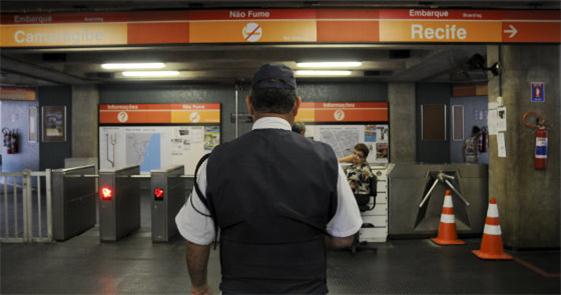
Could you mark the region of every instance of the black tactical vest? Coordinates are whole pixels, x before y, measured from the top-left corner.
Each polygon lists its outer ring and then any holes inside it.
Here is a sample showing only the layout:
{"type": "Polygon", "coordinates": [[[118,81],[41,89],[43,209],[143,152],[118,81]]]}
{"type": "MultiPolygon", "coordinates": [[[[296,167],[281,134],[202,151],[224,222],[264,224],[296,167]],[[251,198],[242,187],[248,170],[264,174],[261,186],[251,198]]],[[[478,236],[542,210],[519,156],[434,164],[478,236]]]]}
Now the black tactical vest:
{"type": "Polygon", "coordinates": [[[220,230],[220,249],[222,273],[221,290],[225,293],[326,293],[326,251],[324,241],[325,227],[335,213],[337,206],[337,187],[338,167],[335,154],[328,145],[310,140],[290,131],[278,129],[258,129],[250,132],[233,141],[216,147],[209,158],[207,166],[207,187],[206,194],[210,206],[215,215],[215,221],[220,230]]]}

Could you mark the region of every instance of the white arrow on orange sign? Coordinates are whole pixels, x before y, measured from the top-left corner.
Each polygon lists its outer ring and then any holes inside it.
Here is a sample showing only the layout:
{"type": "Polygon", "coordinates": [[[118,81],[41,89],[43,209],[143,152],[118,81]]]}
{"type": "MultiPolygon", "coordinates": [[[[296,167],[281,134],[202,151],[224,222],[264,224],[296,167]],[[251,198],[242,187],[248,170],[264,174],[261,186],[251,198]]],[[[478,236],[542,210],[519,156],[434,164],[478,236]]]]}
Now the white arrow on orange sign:
{"type": "Polygon", "coordinates": [[[509,25],[509,29],[502,31],[505,33],[511,34],[507,37],[512,38],[518,33],[518,32],[516,28],[511,24],[509,25]]]}

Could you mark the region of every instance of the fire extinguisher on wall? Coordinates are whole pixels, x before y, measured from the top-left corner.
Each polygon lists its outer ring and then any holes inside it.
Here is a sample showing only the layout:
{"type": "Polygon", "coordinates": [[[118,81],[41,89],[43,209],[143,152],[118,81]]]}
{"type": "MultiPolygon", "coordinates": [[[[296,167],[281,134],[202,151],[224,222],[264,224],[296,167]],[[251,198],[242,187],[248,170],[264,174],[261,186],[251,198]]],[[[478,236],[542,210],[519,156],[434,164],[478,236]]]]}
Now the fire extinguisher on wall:
{"type": "Polygon", "coordinates": [[[19,141],[19,137],[16,130],[11,130],[7,128],[3,128],[2,130],[3,136],[3,145],[6,149],[7,154],[15,154],[19,152],[19,146],[18,148],[19,141]]]}
{"type": "Polygon", "coordinates": [[[526,126],[531,129],[535,129],[535,138],[534,161],[534,166],[536,170],[545,170],[547,166],[548,146],[548,131],[545,125],[545,120],[540,116],[534,112],[526,112],[523,116],[523,121],[526,126]],[[533,125],[527,122],[529,117],[533,117],[537,118],[537,124],[533,125]]]}
{"type": "Polygon", "coordinates": [[[17,154],[19,151],[18,142],[19,144],[19,136],[16,130],[12,130],[10,143],[11,151],[12,151],[11,154],[17,154]]]}
{"type": "Polygon", "coordinates": [[[481,129],[481,133],[479,139],[479,144],[478,148],[480,153],[486,153],[488,149],[488,132],[486,127],[482,127],[481,129]]]}
{"type": "Polygon", "coordinates": [[[6,128],[4,128],[2,129],[3,137],[3,147],[8,148],[9,148],[10,142],[11,141],[10,130],[6,128]]]}

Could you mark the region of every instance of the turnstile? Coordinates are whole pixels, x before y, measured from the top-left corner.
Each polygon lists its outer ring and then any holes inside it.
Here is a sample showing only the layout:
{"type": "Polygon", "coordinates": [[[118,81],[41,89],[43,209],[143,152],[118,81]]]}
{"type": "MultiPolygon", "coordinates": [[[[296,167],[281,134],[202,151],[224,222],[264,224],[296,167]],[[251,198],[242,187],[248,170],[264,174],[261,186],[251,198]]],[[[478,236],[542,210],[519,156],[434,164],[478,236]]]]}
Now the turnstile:
{"type": "Polygon", "coordinates": [[[183,165],[164,170],[151,170],[151,191],[153,196],[152,200],[151,213],[152,242],[168,242],[173,236],[177,234],[177,227],[175,223],[175,217],[178,212],[185,201],[185,178],[180,177],[184,174],[184,166],[183,165]]]}
{"type": "Polygon", "coordinates": [[[95,177],[84,177],[84,175],[90,175],[95,176],[96,170],[94,165],[52,170],[52,195],[53,239],[60,241],[66,240],[79,234],[95,226],[96,220],[96,203],[95,199],[96,195],[96,181],[95,177]]]}
{"type": "Polygon", "coordinates": [[[396,163],[389,176],[389,235],[394,238],[400,236],[420,237],[435,236],[438,229],[441,216],[445,190],[451,189],[457,229],[459,234],[466,236],[479,236],[483,229],[488,198],[488,171],[486,165],[468,164],[432,164],[396,163]]]}
{"type": "Polygon", "coordinates": [[[140,227],[140,193],[139,186],[135,178],[131,176],[140,174],[140,166],[136,165],[119,169],[99,170],[99,194],[100,198],[99,207],[99,219],[100,241],[116,241],[132,232],[140,227]]]}

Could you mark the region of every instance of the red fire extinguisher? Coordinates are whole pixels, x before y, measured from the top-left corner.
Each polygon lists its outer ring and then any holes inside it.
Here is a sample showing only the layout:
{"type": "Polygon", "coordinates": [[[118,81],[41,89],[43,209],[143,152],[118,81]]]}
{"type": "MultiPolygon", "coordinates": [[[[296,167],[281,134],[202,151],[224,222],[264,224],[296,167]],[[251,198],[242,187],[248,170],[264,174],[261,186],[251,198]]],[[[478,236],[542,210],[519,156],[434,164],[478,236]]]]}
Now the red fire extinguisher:
{"type": "Polygon", "coordinates": [[[480,153],[486,153],[488,148],[488,132],[486,127],[482,127],[481,129],[481,133],[479,139],[479,144],[478,148],[480,153]]]}
{"type": "Polygon", "coordinates": [[[18,141],[19,136],[16,130],[13,130],[11,134],[11,138],[10,143],[11,154],[15,154],[19,152],[18,149],[18,145],[19,139],[18,141]]]}
{"type": "Polygon", "coordinates": [[[16,131],[17,130],[11,130],[7,128],[3,128],[2,130],[3,136],[3,145],[6,149],[7,154],[14,154],[18,153],[18,147],[19,141],[18,137],[19,137],[16,131]]]}
{"type": "Polygon", "coordinates": [[[529,128],[535,129],[535,138],[534,161],[534,166],[536,170],[545,170],[547,166],[548,146],[548,131],[545,125],[545,119],[538,115],[534,112],[526,112],[523,117],[524,124],[529,128]],[[528,124],[527,120],[529,116],[537,117],[537,125],[528,124]]]}

